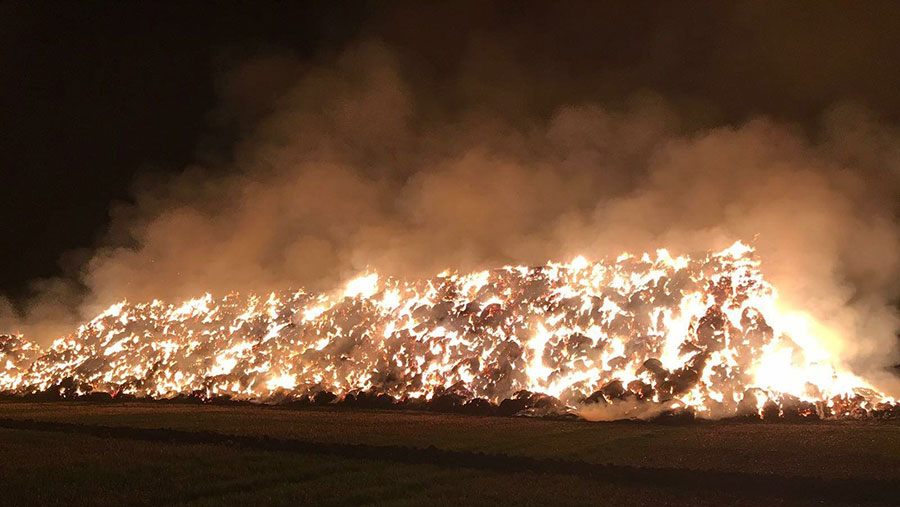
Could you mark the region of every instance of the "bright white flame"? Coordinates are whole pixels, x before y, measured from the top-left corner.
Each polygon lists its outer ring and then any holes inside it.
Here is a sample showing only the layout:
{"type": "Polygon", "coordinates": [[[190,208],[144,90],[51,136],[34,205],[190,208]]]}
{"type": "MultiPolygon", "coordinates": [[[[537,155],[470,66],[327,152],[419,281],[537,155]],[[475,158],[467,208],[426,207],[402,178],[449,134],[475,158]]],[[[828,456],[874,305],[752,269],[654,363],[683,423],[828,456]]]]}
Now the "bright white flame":
{"type": "Polygon", "coordinates": [[[371,274],[364,275],[350,281],[347,285],[344,294],[345,297],[355,297],[368,298],[375,294],[378,290],[378,276],[375,272],[371,274]]]}

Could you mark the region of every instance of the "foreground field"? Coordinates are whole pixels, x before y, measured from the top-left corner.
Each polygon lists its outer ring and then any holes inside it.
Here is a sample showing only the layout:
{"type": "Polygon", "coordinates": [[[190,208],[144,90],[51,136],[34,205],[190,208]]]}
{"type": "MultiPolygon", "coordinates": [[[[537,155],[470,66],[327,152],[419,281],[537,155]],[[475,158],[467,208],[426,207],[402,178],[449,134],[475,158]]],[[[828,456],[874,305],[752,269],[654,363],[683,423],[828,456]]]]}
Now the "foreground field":
{"type": "Polygon", "coordinates": [[[900,497],[900,425],[867,423],[696,423],[677,425],[634,423],[596,423],[387,411],[355,411],[319,408],[289,410],[278,407],[0,402],[0,503],[7,505],[287,504],[308,503],[327,505],[364,504],[417,505],[501,504],[716,505],[726,504],[771,505],[879,503],[895,505],[900,497]]]}

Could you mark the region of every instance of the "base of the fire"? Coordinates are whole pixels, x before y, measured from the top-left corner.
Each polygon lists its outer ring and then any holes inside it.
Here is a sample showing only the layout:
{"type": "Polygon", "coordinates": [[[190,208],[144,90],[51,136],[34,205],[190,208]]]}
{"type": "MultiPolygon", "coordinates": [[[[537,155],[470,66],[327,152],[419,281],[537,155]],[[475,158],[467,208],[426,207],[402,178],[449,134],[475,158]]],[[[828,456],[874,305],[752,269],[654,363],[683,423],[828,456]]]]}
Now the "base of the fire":
{"type": "MultiPolygon", "coordinates": [[[[584,418],[599,420],[639,420],[665,422],[686,422],[700,418],[692,407],[682,405],[675,399],[665,402],[651,401],[652,393],[649,386],[634,382],[626,386],[618,381],[611,382],[573,407],[552,396],[523,390],[497,404],[483,398],[475,397],[465,385],[459,384],[435,391],[431,397],[409,397],[397,399],[388,394],[375,391],[354,391],[340,396],[326,390],[282,391],[263,401],[234,400],[230,395],[214,395],[202,390],[166,398],[137,397],[130,394],[95,391],[88,385],[79,385],[71,379],[65,379],[60,383],[45,390],[25,393],[0,392],[0,400],[44,402],[79,401],[97,403],[125,403],[129,402],[169,404],[252,405],[261,404],[288,408],[331,407],[338,409],[369,409],[425,411],[483,416],[508,416],[554,418],[584,418]]],[[[747,402],[720,419],[741,421],[900,420],[900,403],[871,402],[864,391],[851,396],[838,396],[826,401],[807,402],[790,395],[782,395],[778,400],[768,400],[759,409],[753,392],[746,392],[747,402]]]]}

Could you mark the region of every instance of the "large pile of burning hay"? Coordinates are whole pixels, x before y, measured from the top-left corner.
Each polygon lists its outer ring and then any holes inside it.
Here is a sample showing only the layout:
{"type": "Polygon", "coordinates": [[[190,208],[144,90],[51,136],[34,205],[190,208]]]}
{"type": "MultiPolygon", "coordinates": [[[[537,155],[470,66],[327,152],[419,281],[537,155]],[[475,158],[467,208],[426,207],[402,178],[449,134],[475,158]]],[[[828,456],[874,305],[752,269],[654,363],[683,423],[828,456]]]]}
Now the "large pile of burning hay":
{"type": "Polygon", "coordinates": [[[870,387],[864,380],[836,369],[829,354],[779,310],[775,290],[763,280],[752,249],[738,242],[727,250],[696,258],[672,257],[662,249],[655,257],[622,255],[613,262],[591,263],[580,257],[570,263],[531,267],[513,266],[470,274],[445,273],[428,280],[409,282],[368,274],[350,282],[340,294],[316,295],[300,291],[259,296],[232,294],[218,301],[209,295],[180,304],[119,302],[45,351],[19,336],[0,336],[0,392],[74,397],[100,392],[116,397],[226,399],[266,402],[301,401],[358,403],[365,400],[423,406],[502,408],[505,413],[573,411],[594,419],[642,417],[682,410],[700,417],[764,416],[855,417],[897,415],[895,402],[870,387]]]}

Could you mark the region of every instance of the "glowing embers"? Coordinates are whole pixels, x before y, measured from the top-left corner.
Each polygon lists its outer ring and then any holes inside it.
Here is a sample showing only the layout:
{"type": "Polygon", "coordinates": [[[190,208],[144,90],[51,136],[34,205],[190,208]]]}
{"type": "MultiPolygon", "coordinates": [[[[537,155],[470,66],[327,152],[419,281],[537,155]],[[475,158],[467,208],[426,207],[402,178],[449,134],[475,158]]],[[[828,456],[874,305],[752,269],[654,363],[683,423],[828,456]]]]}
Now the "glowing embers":
{"type": "Polygon", "coordinates": [[[890,402],[857,377],[837,370],[810,330],[816,328],[795,313],[784,314],[777,308],[775,291],[762,278],[751,248],[738,242],[727,250],[697,258],[673,257],[665,250],[637,257],[624,254],[614,262],[590,262],[584,258],[538,267],[514,266],[468,274],[446,272],[430,280],[406,281],[365,274],[331,294],[311,295],[302,291],[274,293],[266,297],[230,295],[218,301],[208,294],[180,305],[118,303],[43,353],[19,337],[7,337],[0,345],[0,389],[22,393],[56,389],[65,382],[69,393],[95,391],[159,398],[187,395],[261,401],[304,399],[329,391],[333,400],[387,399],[400,400],[457,400],[534,409],[581,407],[581,413],[602,418],[632,417],[665,410],[688,409],[701,416],[718,417],[770,411],[772,402],[779,413],[794,405],[822,416],[872,410],[877,403],[890,402]]]}

